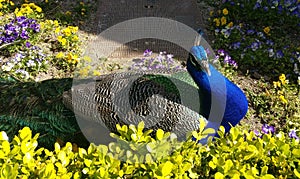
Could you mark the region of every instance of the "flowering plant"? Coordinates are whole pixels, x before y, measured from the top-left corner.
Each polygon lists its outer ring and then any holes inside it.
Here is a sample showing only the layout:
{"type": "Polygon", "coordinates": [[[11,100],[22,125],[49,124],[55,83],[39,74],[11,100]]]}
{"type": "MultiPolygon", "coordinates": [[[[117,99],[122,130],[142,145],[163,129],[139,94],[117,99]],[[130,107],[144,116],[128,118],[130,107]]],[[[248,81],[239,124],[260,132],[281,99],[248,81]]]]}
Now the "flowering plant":
{"type": "Polygon", "coordinates": [[[172,54],[167,54],[167,52],[160,52],[158,56],[154,57],[150,57],[152,56],[152,51],[148,49],[147,48],[144,52],[143,56],[145,56],[141,59],[137,59],[130,69],[133,70],[146,70],[165,69],[169,69],[174,68],[179,69],[183,67],[179,65],[176,66],[174,59],[172,54]]]}
{"type": "Polygon", "coordinates": [[[7,24],[0,26],[0,49],[2,49],[7,46],[8,46],[17,42],[28,40],[31,37],[36,33],[40,32],[40,26],[37,22],[37,21],[33,19],[27,18],[25,16],[21,16],[14,19],[7,24]]]}
{"type": "Polygon", "coordinates": [[[270,1],[263,1],[259,0],[255,1],[224,0],[223,2],[218,1],[206,2],[217,6],[216,10],[211,12],[210,23],[211,30],[214,34],[215,38],[213,45],[214,48],[218,49],[222,48],[230,53],[230,55],[240,64],[239,69],[246,71],[264,73],[271,77],[275,78],[277,74],[282,73],[289,74],[295,77],[294,70],[294,65],[299,57],[296,55],[300,50],[300,42],[293,40],[298,38],[298,34],[300,25],[300,10],[299,1],[295,0],[283,1],[274,0],[270,1]]]}
{"type": "Polygon", "coordinates": [[[14,55],[14,56],[0,61],[1,67],[1,68],[0,72],[1,76],[7,75],[12,76],[20,80],[24,79],[25,80],[34,79],[34,75],[35,77],[39,72],[44,71],[47,69],[48,62],[47,57],[43,52],[42,49],[37,46],[33,46],[28,42],[26,42],[26,47],[24,47],[24,51],[20,51],[14,55]]]}

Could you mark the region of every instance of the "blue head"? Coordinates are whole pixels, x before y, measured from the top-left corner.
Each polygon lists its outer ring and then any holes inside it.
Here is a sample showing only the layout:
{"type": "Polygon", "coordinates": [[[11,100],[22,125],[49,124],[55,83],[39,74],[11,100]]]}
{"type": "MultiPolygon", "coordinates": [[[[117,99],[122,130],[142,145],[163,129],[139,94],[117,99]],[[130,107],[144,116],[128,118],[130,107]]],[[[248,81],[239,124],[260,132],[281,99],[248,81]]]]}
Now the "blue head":
{"type": "Polygon", "coordinates": [[[208,59],[205,49],[201,46],[193,46],[190,51],[190,61],[194,66],[199,68],[203,70],[202,71],[206,72],[208,75],[209,76],[211,75],[211,71],[210,71],[208,59]]]}

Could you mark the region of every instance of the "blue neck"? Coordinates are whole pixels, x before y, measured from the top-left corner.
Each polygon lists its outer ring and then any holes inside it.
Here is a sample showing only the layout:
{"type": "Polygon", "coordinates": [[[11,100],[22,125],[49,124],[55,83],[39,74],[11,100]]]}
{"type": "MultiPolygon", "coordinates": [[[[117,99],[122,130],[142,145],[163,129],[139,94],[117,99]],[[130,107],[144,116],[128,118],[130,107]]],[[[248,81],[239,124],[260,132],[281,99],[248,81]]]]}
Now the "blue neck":
{"type": "Polygon", "coordinates": [[[201,104],[200,109],[201,114],[208,119],[208,128],[211,122],[212,128],[216,123],[220,123],[225,127],[225,131],[228,132],[231,128],[230,124],[234,126],[240,122],[247,112],[248,108],[248,102],[242,90],[230,81],[220,73],[211,65],[210,66],[211,76],[209,76],[203,71],[194,66],[189,59],[187,62],[187,69],[190,74],[199,88],[199,93],[202,94],[200,104],[201,104]]]}

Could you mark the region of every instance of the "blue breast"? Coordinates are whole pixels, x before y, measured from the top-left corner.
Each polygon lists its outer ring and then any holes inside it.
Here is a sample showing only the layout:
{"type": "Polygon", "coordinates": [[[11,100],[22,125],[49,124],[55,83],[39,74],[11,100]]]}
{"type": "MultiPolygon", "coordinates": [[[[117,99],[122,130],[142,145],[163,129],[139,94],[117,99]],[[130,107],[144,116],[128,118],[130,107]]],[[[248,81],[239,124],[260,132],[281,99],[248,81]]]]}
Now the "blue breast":
{"type": "Polygon", "coordinates": [[[187,62],[187,69],[192,77],[199,88],[199,93],[201,93],[201,103],[200,110],[201,114],[209,120],[209,122],[216,122],[222,120],[221,125],[225,126],[225,131],[228,132],[231,128],[230,124],[234,126],[240,122],[247,112],[248,108],[248,102],[246,97],[242,90],[225,77],[220,73],[211,65],[210,66],[211,76],[209,76],[204,72],[197,67],[196,68],[189,59],[187,62]]]}

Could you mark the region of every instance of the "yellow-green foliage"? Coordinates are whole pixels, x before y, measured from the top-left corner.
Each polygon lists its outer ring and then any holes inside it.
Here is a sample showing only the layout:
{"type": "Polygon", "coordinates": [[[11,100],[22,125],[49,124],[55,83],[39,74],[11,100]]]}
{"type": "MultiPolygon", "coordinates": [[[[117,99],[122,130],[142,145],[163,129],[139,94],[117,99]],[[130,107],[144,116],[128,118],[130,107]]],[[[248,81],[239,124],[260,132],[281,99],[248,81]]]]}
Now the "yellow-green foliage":
{"type": "MultiPolygon", "coordinates": [[[[224,127],[219,132],[220,138],[213,141],[209,141],[206,146],[201,145],[191,140],[184,142],[178,142],[174,136],[161,130],[157,130],[155,139],[148,135],[150,131],[142,132],[144,128],[143,122],[136,126],[117,126],[121,136],[112,135],[120,141],[111,143],[107,146],[103,145],[97,146],[91,144],[88,149],[79,148],[74,152],[72,144],[68,143],[63,148],[56,143],[54,151],[50,151],[43,148],[37,149],[38,144],[37,141],[38,135],[32,136],[31,130],[27,127],[19,131],[19,135],[14,137],[10,143],[4,131],[0,133],[0,178],[7,178],[106,178],[221,178],[293,178],[300,177],[300,169],[299,165],[300,153],[299,141],[286,137],[283,133],[279,133],[277,136],[265,135],[261,138],[257,138],[253,132],[240,131],[239,129],[233,128],[228,136],[223,136],[224,127]]],[[[199,139],[212,131],[203,129],[198,133],[193,132],[193,136],[195,136],[199,139]]]]}

